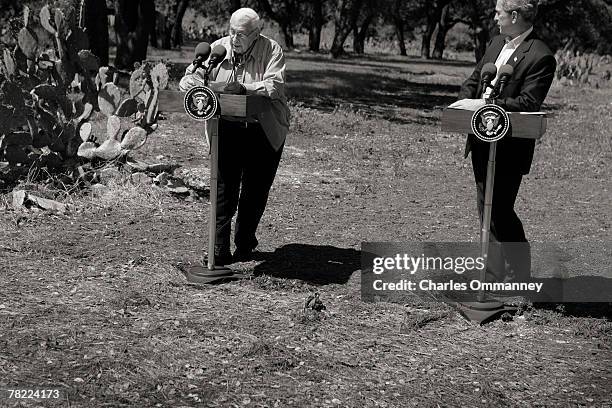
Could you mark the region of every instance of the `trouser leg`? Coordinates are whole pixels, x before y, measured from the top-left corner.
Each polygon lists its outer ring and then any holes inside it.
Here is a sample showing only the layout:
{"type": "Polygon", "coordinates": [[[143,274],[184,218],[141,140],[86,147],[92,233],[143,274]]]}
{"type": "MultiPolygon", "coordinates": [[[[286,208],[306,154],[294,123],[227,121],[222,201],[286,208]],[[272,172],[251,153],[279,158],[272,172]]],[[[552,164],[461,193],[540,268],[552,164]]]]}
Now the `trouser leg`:
{"type": "Polygon", "coordinates": [[[252,249],[257,246],[256,231],[265,209],[270,189],[273,183],[283,150],[283,146],[277,151],[273,149],[260,126],[256,126],[254,130],[250,133],[246,144],[249,148],[245,154],[240,195],[238,206],[238,213],[236,222],[235,243],[237,248],[252,249]]]}
{"type": "Polygon", "coordinates": [[[221,252],[225,255],[230,254],[231,221],[237,209],[243,161],[239,141],[241,135],[237,129],[226,121],[219,120],[218,179],[217,211],[216,220],[216,245],[215,252],[221,252]]]}
{"type": "MultiPolygon", "coordinates": [[[[512,274],[521,281],[530,277],[531,253],[529,244],[526,239],[522,223],[514,210],[514,206],[522,179],[522,173],[503,163],[496,168],[494,183],[490,231],[491,235],[490,254],[489,258],[490,270],[500,281],[512,274]]],[[[473,169],[477,188],[477,201],[481,224],[483,219],[488,153],[488,149],[480,149],[472,154],[473,169]]]]}

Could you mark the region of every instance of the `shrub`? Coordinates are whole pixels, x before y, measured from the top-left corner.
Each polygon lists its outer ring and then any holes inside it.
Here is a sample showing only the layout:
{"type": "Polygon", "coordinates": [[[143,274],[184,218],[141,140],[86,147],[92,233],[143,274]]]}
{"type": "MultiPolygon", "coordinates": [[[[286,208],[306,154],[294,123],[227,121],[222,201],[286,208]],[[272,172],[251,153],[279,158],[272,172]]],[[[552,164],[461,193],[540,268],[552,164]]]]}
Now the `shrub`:
{"type": "Polygon", "coordinates": [[[123,100],[121,91],[117,86],[118,73],[111,67],[100,67],[97,58],[89,49],[87,35],[74,18],[66,18],[60,9],[43,6],[37,17],[25,6],[22,24],[14,32],[17,42],[14,49],[4,48],[0,52],[0,180],[11,172],[11,168],[44,167],[51,168],[61,166],[71,160],[76,163],[85,159],[115,159],[140,146],[146,141],[147,134],[156,129],[157,103],[158,91],[167,85],[168,74],[164,64],[153,66],[148,64],[138,65],[131,76],[129,97],[123,100]],[[107,118],[106,132],[95,132],[90,119],[92,112],[100,110],[107,118]]]}

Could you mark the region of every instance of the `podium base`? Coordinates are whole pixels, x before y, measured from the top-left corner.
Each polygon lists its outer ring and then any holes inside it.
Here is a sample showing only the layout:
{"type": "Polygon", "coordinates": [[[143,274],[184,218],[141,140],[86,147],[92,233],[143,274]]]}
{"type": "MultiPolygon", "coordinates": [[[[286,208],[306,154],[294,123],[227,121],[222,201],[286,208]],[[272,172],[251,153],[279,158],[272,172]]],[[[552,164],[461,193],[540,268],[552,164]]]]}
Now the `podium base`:
{"type": "Polygon", "coordinates": [[[234,280],[244,278],[244,275],[237,273],[226,267],[222,266],[216,266],[212,269],[210,269],[206,266],[200,265],[193,265],[185,268],[185,274],[188,282],[192,283],[203,284],[215,283],[223,281],[234,280]]]}
{"type": "Polygon", "coordinates": [[[505,313],[514,313],[517,311],[517,307],[508,306],[500,302],[493,300],[486,300],[481,302],[477,301],[467,302],[456,302],[454,305],[463,317],[470,321],[478,322],[480,324],[484,324],[493,321],[505,313]]]}

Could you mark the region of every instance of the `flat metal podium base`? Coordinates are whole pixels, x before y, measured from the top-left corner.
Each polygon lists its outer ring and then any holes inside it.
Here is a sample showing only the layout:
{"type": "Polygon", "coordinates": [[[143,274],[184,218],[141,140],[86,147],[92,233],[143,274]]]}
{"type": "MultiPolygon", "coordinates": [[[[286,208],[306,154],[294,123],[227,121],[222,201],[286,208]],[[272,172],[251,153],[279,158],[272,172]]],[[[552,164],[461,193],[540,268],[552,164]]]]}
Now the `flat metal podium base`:
{"type": "Polygon", "coordinates": [[[517,311],[517,307],[508,306],[498,301],[492,300],[487,300],[482,302],[475,301],[471,302],[455,302],[454,306],[459,310],[457,311],[468,320],[477,322],[480,324],[484,324],[493,321],[505,313],[514,313],[517,311]]]}
{"type": "Polygon", "coordinates": [[[186,277],[188,282],[200,284],[206,284],[218,282],[226,280],[232,280],[244,278],[244,275],[237,273],[226,267],[222,266],[215,266],[214,269],[210,269],[206,266],[200,265],[193,265],[185,268],[186,277]]]}

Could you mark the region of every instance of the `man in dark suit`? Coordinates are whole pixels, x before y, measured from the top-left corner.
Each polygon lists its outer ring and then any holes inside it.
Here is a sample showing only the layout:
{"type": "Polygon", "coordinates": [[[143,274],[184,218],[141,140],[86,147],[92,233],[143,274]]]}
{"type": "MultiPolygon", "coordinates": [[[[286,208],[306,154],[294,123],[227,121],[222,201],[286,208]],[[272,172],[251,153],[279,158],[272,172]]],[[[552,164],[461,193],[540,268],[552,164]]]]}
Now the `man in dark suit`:
{"type": "MultiPolygon", "coordinates": [[[[509,111],[539,111],[553,80],[557,63],[550,49],[533,31],[533,24],[537,11],[538,0],[498,0],[495,9],[495,19],[501,34],[492,39],[472,75],[463,83],[459,96],[460,100],[449,106],[455,108],[475,110],[489,103],[494,103],[509,111]],[[515,71],[500,96],[493,96],[491,86],[484,90],[480,80],[482,66],[487,63],[495,63],[498,69],[505,64],[511,65],[515,71]]],[[[523,176],[529,173],[533,157],[535,140],[506,137],[497,143],[496,162],[491,221],[491,237],[493,242],[518,243],[502,245],[505,264],[496,270],[489,268],[489,279],[503,281],[522,280],[529,277],[531,260],[530,251],[522,224],[513,208],[523,176]]],[[[477,190],[478,209],[482,223],[487,166],[490,144],[481,140],[470,134],[467,139],[465,155],[472,153],[472,161],[477,190]]],[[[496,77],[492,85],[498,81],[496,77]]]]}

